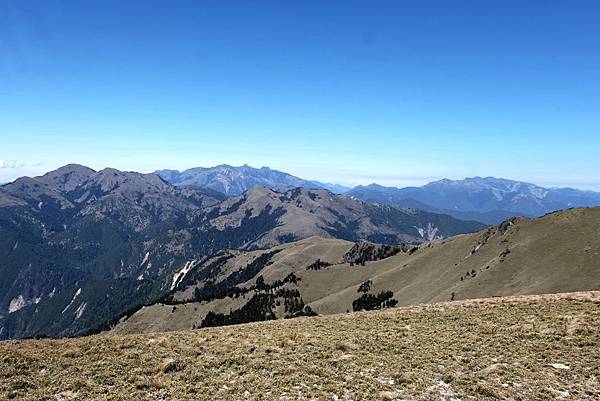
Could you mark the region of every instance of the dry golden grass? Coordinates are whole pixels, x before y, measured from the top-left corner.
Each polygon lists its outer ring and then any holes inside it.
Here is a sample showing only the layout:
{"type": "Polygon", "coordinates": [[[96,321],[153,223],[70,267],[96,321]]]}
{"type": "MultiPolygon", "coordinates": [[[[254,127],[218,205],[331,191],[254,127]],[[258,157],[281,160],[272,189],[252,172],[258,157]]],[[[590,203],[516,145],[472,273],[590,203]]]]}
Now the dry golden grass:
{"type": "Polygon", "coordinates": [[[276,321],[193,331],[121,336],[104,335],[73,339],[10,341],[0,343],[0,399],[39,400],[425,400],[559,399],[598,400],[600,395],[600,292],[561,295],[516,297],[446,303],[382,311],[276,321]]]}

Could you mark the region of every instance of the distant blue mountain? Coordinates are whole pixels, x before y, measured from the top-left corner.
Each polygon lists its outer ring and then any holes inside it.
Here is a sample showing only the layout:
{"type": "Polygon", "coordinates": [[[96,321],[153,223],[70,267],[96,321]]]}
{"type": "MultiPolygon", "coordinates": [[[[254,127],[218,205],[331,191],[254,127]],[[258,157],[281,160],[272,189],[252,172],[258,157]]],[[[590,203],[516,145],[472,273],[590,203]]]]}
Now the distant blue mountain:
{"type": "Polygon", "coordinates": [[[491,177],[474,177],[461,180],[442,179],[420,187],[393,188],[373,184],[366,186],[357,186],[347,193],[364,201],[417,208],[428,211],[449,214],[456,218],[476,220],[488,224],[494,224],[516,215],[527,216],[539,216],[552,211],[576,207],[600,206],[600,193],[569,188],[546,188],[528,183],[491,177]]]}
{"type": "Polygon", "coordinates": [[[552,211],[576,207],[600,206],[600,193],[569,188],[546,188],[529,183],[491,177],[475,177],[458,180],[443,179],[418,187],[395,188],[374,184],[349,188],[341,185],[305,180],[287,173],[271,169],[267,167],[255,168],[246,165],[238,167],[225,165],[208,168],[192,168],[182,172],[175,170],[163,170],[155,172],[163,179],[176,186],[186,186],[208,189],[230,196],[235,196],[255,187],[264,187],[280,191],[298,187],[309,189],[325,189],[338,194],[345,194],[367,202],[406,207],[437,213],[447,214],[462,220],[473,220],[488,224],[496,224],[514,216],[525,216],[536,217],[552,211]]]}
{"type": "Polygon", "coordinates": [[[317,181],[310,181],[318,187],[329,190],[330,191],[337,194],[344,194],[351,190],[353,188],[337,184],[328,183],[324,183],[317,181]]]}
{"type": "Polygon", "coordinates": [[[335,184],[328,184],[315,181],[310,181],[302,179],[287,173],[271,169],[267,167],[256,168],[246,165],[237,167],[224,164],[209,168],[199,167],[186,170],[182,172],[175,170],[162,170],[154,172],[168,182],[176,186],[186,186],[211,189],[230,196],[235,196],[255,187],[264,187],[276,190],[286,190],[291,188],[300,187],[308,189],[325,189],[338,194],[347,192],[350,188],[335,184]]]}

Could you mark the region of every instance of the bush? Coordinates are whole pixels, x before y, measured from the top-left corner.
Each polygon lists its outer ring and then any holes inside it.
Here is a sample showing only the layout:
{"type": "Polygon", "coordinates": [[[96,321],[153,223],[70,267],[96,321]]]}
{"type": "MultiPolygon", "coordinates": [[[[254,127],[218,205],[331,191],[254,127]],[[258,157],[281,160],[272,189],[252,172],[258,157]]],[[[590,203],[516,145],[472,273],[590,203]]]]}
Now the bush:
{"type": "Polygon", "coordinates": [[[358,292],[367,293],[370,291],[372,282],[371,280],[367,280],[360,285],[357,291],[358,292]]]}

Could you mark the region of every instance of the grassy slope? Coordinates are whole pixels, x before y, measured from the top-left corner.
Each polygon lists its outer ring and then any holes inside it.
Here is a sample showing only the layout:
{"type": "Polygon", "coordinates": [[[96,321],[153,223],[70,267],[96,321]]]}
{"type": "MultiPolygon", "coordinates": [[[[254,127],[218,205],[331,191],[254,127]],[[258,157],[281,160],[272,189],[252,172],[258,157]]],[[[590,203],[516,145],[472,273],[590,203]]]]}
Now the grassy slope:
{"type": "MultiPolygon", "coordinates": [[[[455,237],[426,245],[412,255],[402,254],[362,266],[336,265],[316,271],[305,269],[318,258],[331,263],[338,262],[352,244],[344,241],[314,237],[294,243],[278,246],[283,250],[273,258],[274,263],[260,272],[267,282],[282,279],[293,270],[302,280],[297,284],[303,300],[321,314],[342,313],[352,309],[352,301],[358,297],[357,288],[364,280],[373,280],[372,291],[391,290],[401,306],[450,300],[453,292],[455,299],[592,290],[600,290],[600,208],[588,208],[554,213],[538,219],[520,218],[504,231],[495,228],[477,233],[455,237]],[[502,258],[501,254],[507,249],[511,251],[502,258]]],[[[172,307],[158,304],[143,309],[117,327],[118,333],[129,333],[190,328],[199,323],[209,310],[225,313],[239,307],[251,294],[244,298],[219,300],[210,304],[179,306],[174,312],[172,307]]],[[[247,255],[242,255],[243,264],[231,259],[231,269],[237,269],[249,260],[247,255]]]]}
{"type": "MultiPolygon", "coordinates": [[[[228,313],[230,309],[238,308],[251,298],[251,293],[236,299],[227,298],[207,303],[190,303],[178,306],[174,309],[171,305],[156,304],[143,308],[126,321],[120,324],[113,330],[117,333],[125,334],[155,331],[190,329],[199,323],[210,310],[222,313],[228,313]]],[[[341,240],[317,237],[312,237],[307,239],[276,247],[272,249],[284,249],[273,257],[273,264],[265,268],[261,273],[267,282],[272,282],[278,279],[282,279],[291,272],[300,272],[303,277],[308,273],[305,268],[319,258],[324,262],[337,263],[348,250],[352,247],[353,243],[341,240]]],[[[223,278],[244,266],[266,251],[253,251],[239,256],[228,261],[219,277],[223,278]]],[[[175,295],[177,299],[189,299],[193,292],[193,288],[189,288],[175,295]]],[[[322,283],[317,283],[311,287],[310,294],[321,289],[327,292],[327,285],[324,289],[322,283]]],[[[254,283],[254,279],[243,285],[248,286],[254,283]]],[[[305,302],[310,302],[314,297],[309,297],[305,302]]]]}
{"type": "Polygon", "coordinates": [[[571,399],[594,400],[600,398],[600,292],[454,302],[370,312],[275,321],[201,330],[137,335],[102,335],[64,340],[7,341],[0,343],[0,399],[168,400],[307,400],[312,399],[327,400],[415,399],[432,400],[553,399],[567,396],[571,399]],[[570,369],[553,368],[554,363],[566,364],[570,369]]]}
{"type": "MultiPolygon", "coordinates": [[[[600,207],[553,213],[538,219],[519,218],[504,234],[493,227],[488,241],[471,254],[484,239],[486,231],[435,242],[412,255],[401,255],[371,264],[369,268],[375,271],[372,276],[374,291],[391,289],[401,305],[444,301],[451,299],[453,291],[456,299],[463,299],[509,295],[549,293],[600,289],[600,207]],[[511,251],[503,259],[501,255],[506,248],[511,251]],[[475,271],[475,278],[465,273],[475,271]]],[[[321,313],[340,313],[356,296],[356,287],[351,287],[314,302],[315,309],[321,313]]]]}

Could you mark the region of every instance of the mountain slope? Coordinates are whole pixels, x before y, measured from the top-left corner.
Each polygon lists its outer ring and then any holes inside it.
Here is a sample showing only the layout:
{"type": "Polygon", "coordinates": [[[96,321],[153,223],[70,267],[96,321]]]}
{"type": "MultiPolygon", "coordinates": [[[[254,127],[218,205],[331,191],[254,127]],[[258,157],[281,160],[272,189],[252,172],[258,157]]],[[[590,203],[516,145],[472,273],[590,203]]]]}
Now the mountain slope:
{"type": "Polygon", "coordinates": [[[406,247],[383,249],[381,245],[355,245],[351,242],[316,237],[266,250],[249,252],[223,253],[202,261],[194,261],[175,285],[170,297],[159,303],[144,308],[118,325],[115,330],[122,333],[191,328],[214,323],[206,320],[211,311],[223,322],[240,322],[240,313],[248,313],[255,320],[306,313],[305,306],[320,314],[342,313],[363,306],[381,294],[387,297],[380,304],[408,305],[451,300],[512,295],[592,290],[600,290],[600,271],[597,263],[600,258],[600,207],[557,212],[537,219],[517,218],[483,231],[424,244],[418,248],[406,247]],[[261,314],[250,307],[259,300],[264,303],[261,314]]]}
{"type": "Polygon", "coordinates": [[[154,299],[160,292],[162,278],[169,274],[169,266],[176,265],[196,253],[179,249],[169,243],[169,230],[172,226],[199,218],[203,208],[221,201],[194,190],[180,190],[171,186],[154,174],[147,175],[107,169],[97,172],[83,166],[69,165],[40,177],[32,178],[24,177],[0,188],[0,334],[0,338],[35,334],[56,335],[73,334],[90,327],[141,301],[154,299]],[[153,242],[162,236],[160,244],[153,242]]]}
{"type": "Polygon", "coordinates": [[[364,239],[393,243],[405,241],[417,242],[481,229],[479,223],[459,221],[447,216],[387,206],[374,206],[322,190],[296,189],[281,193],[262,188],[255,188],[239,196],[226,199],[213,191],[186,187],[174,187],[156,175],[105,169],[98,172],[83,166],[69,165],[40,177],[24,177],[0,188],[0,338],[47,335],[59,336],[80,334],[98,327],[143,304],[156,301],[169,291],[173,276],[186,261],[200,259],[224,249],[254,249],[272,246],[315,235],[356,240],[364,239]]]}
{"type": "Polygon", "coordinates": [[[276,216],[276,222],[271,229],[264,231],[261,237],[244,245],[256,247],[267,247],[275,244],[317,235],[352,240],[367,240],[386,243],[417,242],[469,232],[476,231],[484,226],[480,223],[457,220],[449,216],[429,213],[413,209],[405,209],[382,205],[371,205],[347,196],[336,195],[324,190],[310,190],[298,188],[281,193],[264,188],[255,188],[238,197],[230,198],[206,211],[211,225],[221,230],[234,229],[246,218],[255,218],[261,215],[268,216],[276,216]]]}
{"type": "Polygon", "coordinates": [[[550,212],[575,207],[588,207],[600,205],[600,193],[566,188],[544,188],[533,184],[490,177],[485,178],[475,177],[457,181],[446,179],[430,183],[422,187],[392,188],[374,184],[355,187],[347,194],[369,202],[417,207],[428,211],[448,214],[461,219],[470,219],[490,224],[496,224],[510,217],[517,215],[535,217],[550,212]]]}
{"type": "Polygon", "coordinates": [[[488,225],[494,225],[513,217],[522,215],[521,213],[499,210],[494,210],[483,212],[446,209],[440,209],[416,200],[407,196],[405,189],[390,187],[385,187],[375,184],[371,184],[367,186],[358,186],[347,192],[347,196],[353,196],[366,202],[398,206],[418,209],[434,213],[446,214],[458,219],[478,221],[488,225]]]}
{"type": "Polygon", "coordinates": [[[238,167],[226,165],[220,165],[215,167],[207,168],[199,167],[186,170],[182,172],[175,170],[160,170],[155,173],[175,186],[188,186],[200,188],[208,188],[230,196],[235,196],[255,187],[263,187],[283,191],[292,188],[301,187],[309,189],[326,189],[336,193],[341,193],[350,189],[339,185],[325,184],[315,181],[308,181],[283,172],[264,167],[258,169],[246,165],[238,167]]]}

